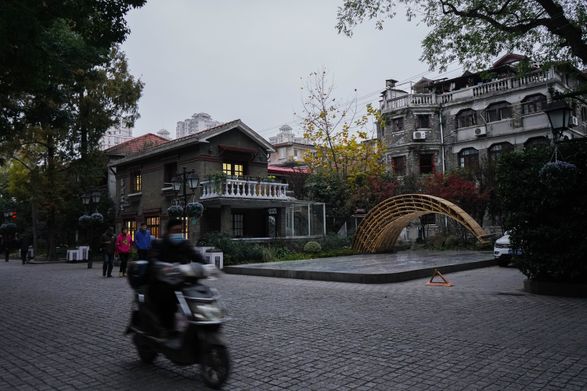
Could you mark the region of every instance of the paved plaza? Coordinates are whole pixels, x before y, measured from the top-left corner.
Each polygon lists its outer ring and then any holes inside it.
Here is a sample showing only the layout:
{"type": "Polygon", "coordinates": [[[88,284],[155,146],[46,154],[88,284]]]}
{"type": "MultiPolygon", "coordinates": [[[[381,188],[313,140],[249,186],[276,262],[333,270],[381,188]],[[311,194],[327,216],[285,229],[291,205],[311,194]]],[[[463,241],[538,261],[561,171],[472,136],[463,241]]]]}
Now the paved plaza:
{"type": "MultiPolygon", "coordinates": [[[[523,277],[516,269],[490,267],[447,274],[453,288],[425,286],[425,279],[389,284],[361,284],[229,275],[211,283],[221,291],[233,319],[225,328],[233,365],[232,375],[225,389],[230,390],[587,390],[587,300],[530,295],[521,291],[523,277]]],[[[117,278],[104,279],[99,268],[89,270],[82,264],[24,265],[0,262],[0,390],[204,390],[197,367],[178,367],[159,357],[153,365],[140,364],[131,341],[123,333],[129,314],[131,291],[125,280],[117,278]]]]}

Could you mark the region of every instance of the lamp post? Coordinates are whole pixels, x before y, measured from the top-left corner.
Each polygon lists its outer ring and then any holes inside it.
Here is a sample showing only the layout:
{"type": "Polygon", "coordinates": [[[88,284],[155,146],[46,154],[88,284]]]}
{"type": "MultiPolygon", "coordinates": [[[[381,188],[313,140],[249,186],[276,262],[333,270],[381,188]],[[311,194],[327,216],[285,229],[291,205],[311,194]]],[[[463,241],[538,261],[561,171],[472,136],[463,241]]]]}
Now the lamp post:
{"type": "Polygon", "coordinates": [[[571,109],[564,100],[556,100],[544,106],[543,111],[547,114],[553,136],[553,142],[555,146],[560,139],[564,130],[568,129],[571,117],[571,109]]]}
{"type": "MultiPolygon", "coordinates": [[[[183,167],[182,171],[176,174],[172,181],[172,188],[177,194],[182,190],[182,199],[183,203],[182,214],[182,220],[185,224],[185,228],[186,232],[189,232],[189,226],[187,218],[187,201],[188,195],[187,191],[188,187],[192,192],[193,196],[199,184],[199,179],[193,170],[189,171],[186,170],[186,167],[183,167]]],[[[183,234],[187,237],[186,233],[183,234]]]]}
{"type": "Polygon", "coordinates": [[[86,209],[85,214],[80,217],[80,223],[83,221],[87,225],[86,229],[87,229],[89,249],[87,263],[87,267],[88,269],[92,268],[93,264],[92,259],[92,255],[93,240],[93,224],[97,223],[101,223],[103,221],[103,217],[98,211],[98,204],[101,198],[101,194],[98,190],[84,193],[80,196],[82,203],[86,209]],[[95,204],[95,210],[93,214],[88,216],[88,210],[91,204],[95,204]]]}

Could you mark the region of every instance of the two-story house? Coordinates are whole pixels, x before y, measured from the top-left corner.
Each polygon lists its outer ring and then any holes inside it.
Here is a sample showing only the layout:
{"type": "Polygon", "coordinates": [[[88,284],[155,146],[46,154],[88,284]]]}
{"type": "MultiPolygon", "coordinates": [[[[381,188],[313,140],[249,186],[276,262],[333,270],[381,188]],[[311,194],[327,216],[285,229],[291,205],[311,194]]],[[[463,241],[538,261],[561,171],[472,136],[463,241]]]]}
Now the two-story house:
{"type": "Polygon", "coordinates": [[[118,226],[126,226],[133,231],[140,222],[146,222],[154,235],[159,236],[165,223],[169,219],[168,208],[172,205],[183,202],[182,191],[176,192],[171,184],[184,169],[199,181],[195,191],[188,190],[188,200],[202,203],[205,209],[202,217],[197,222],[185,217],[184,235],[194,242],[207,233],[221,232],[235,238],[275,238],[319,236],[324,234],[324,205],[297,200],[288,194],[288,185],[268,178],[268,156],[274,150],[270,143],[241,121],[236,120],[167,142],[144,151],[113,162],[116,174],[116,189],[115,202],[117,206],[118,226]]]}
{"type": "MultiPolygon", "coordinates": [[[[583,76],[564,67],[554,67],[546,70],[537,68],[523,74],[518,73],[517,63],[526,58],[513,54],[508,54],[497,61],[491,69],[476,73],[466,72],[457,78],[436,80],[422,79],[413,85],[410,92],[397,88],[395,80],[387,80],[380,103],[384,124],[378,128],[378,136],[386,150],[386,160],[391,171],[397,176],[443,172],[457,168],[476,169],[485,161],[494,161],[505,151],[541,144],[548,144],[552,136],[547,115],[543,111],[543,107],[552,100],[551,91],[567,92],[576,87],[583,76]]],[[[569,139],[587,136],[587,106],[576,104],[572,107],[571,127],[563,135],[569,139]]]]}

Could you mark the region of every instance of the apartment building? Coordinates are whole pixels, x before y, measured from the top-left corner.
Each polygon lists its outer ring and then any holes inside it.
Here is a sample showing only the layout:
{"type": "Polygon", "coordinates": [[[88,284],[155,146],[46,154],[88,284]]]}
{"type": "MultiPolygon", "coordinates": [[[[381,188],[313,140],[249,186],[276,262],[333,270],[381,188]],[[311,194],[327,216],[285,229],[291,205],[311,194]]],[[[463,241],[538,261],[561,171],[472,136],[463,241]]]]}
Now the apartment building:
{"type": "MultiPolygon", "coordinates": [[[[548,118],[543,109],[546,104],[552,101],[553,92],[568,92],[577,87],[587,76],[565,67],[553,67],[549,69],[536,68],[524,73],[519,73],[518,64],[527,58],[513,54],[508,54],[496,61],[490,69],[474,73],[467,71],[457,78],[432,80],[423,78],[412,86],[410,91],[398,88],[396,80],[386,80],[386,87],[381,96],[380,106],[385,125],[378,127],[378,136],[386,150],[386,160],[389,169],[397,176],[427,174],[452,170],[457,168],[472,169],[478,168],[485,160],[493,161],[506,151],[551,142],[552,136],[548,118]]],[[[587,106],[576,103],[572,105],[572,113],[569,129],[563,133],[563,138],[570,139],[587,136],[587,106]]]]}

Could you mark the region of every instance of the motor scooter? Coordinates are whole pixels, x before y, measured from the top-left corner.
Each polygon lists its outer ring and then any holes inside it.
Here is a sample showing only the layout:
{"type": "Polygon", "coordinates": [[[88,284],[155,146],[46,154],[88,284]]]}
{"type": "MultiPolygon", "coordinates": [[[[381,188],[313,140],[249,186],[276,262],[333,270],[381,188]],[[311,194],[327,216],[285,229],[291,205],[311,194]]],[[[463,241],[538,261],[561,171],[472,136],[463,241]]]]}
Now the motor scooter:
{"type": "Polygon", "coordinates": [[[184,265],[154,262],[150,266],[148,261],[138,260],[129,264],[127,273],[129,282],[134,291],[131,320],[126,334],[133,334],[133,340],[141,361],[151,364],[160,353],[177,365],[192,365],[199,362],[204,383],[212,388],[219,389],[226,381],[229,375],[230,363],[228,351],[221,334],[222,325],[227,319],[217,291],[201,283],[200,280],[207,278],[218,271],[214,265],[205,265],[194,263],[184,265]],[[155,273],[155,278],[169,285],[174,291],[179,310],[176,316],[176,332],[172,335],[167,335],[167,331],[161,327],[159,320],[148,301],[147,273],[155,273]]]}

